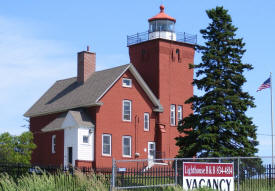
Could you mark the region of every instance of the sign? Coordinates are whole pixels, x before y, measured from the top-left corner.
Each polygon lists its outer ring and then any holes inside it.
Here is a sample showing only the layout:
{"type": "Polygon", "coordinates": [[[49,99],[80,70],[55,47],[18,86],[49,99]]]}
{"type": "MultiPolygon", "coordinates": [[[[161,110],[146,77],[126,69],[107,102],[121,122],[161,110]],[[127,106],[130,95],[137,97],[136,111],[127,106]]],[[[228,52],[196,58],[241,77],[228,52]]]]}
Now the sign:
{"type": "Polygon", "coordinates": [[[190,190],[199,188],[206,187],[214,189],[221,191],[234,191],[234,168],[233,163],[207,163],[187,162],[183,162],[183,189],[186,190],[190,190]]]}
{"type": "Polygon", "coordinates": [[[126,172],[126,168],[118,168],[118,172],[126,172]]]}

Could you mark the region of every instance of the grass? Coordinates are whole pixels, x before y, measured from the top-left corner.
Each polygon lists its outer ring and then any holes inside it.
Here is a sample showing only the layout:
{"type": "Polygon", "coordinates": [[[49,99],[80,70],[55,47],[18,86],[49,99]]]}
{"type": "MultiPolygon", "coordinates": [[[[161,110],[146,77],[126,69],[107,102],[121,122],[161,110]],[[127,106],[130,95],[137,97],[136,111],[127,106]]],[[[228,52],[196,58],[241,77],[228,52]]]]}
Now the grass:
{"type": "MultiPolygon", "coordinates": [[[[92,173],[84,174],[79,171],[75,171],[74,175],[64,172],[58,172],[54,174],[50,174],[42,171],[42,174],[34,174],[36,173],[22,175],[18,178],[14,178],[7,174],[0,174],[0,191],[109,191],[109,181],[102,176],[92,173]]],[[[266,179],[258,180],[253,179],[251,180],[247,180],[241,183],[240,188],[241,191],[255,190],[260,191],[270,191],[269,186],[275,187],[275,180],[270,182],[266,179]]],[[[175,187],[171,186],[170,187],[134,189],[131,190],[150,191],[182,191],[182,187],[178,186],[175,187]]],[[[206,188],[202,188],[195,191],[213,191],[213,189],[206,188]]],[[[159,182],[157,178],[154,183],[159,182]]]]}
{"type": "Polygon", "coordinates": [[[6,174],[0,174],[0,190],[3,191],[97,191],[101,191],[108,190],[108,185],[105,181],[103,177],[99,177],[92,173],[85,175],[77,170],[74,176],[70,174],[61,172],[53,175],[44,172],[40,175],[34,174],[26,174],[15,180],[15,179],[10,176],[6,174]]]}

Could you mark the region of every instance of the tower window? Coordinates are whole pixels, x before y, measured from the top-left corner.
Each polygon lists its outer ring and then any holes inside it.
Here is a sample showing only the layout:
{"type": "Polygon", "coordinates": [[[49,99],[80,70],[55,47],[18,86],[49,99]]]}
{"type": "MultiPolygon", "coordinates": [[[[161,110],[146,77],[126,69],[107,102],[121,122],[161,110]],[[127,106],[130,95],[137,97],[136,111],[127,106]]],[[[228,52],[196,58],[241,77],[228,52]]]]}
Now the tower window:
{"type": "Polygon", "coordinates": [[[182,120],[183,118],[183,112],[182,105],[178,105],[178,122],[182,120]]]}
{"type": "Polygon", "coordinates": [[[181,62],[180,50],[178,49],[176,49],[177,58],[178,62],[181,62]]]}
{"type": "Polygon", "coordinates": [[[176,107],[173,103],[170,107],[170,123],[173,127],[174,126],[176,125],[175,116],[176,118],[175,113],[175,107],[176,107]]]}

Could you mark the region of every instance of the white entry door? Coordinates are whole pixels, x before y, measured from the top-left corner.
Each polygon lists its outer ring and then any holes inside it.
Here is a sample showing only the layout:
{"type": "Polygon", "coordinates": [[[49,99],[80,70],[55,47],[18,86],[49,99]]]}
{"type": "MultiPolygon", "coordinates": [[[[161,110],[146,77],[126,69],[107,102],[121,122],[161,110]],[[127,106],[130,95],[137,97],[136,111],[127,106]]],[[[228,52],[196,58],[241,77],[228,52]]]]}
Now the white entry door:
{"type": "Polygon", "coordinates": [[[153,162],[155,158],[156,152],[156,147],[155,142],[148,142],[148,158],[149,162],[153,162]]]}

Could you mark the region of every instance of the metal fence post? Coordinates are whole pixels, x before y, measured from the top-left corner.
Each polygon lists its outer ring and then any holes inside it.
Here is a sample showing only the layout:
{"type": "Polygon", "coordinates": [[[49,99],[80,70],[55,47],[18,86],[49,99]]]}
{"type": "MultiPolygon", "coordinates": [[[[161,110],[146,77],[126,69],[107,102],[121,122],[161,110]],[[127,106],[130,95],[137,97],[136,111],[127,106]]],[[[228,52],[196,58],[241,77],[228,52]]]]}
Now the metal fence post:
{"type": "Polygon", "coordinates": [[[238,157],[238,178],[237,191],[241,190],[240,189],[240,157],[238,157]]]}
{"type": "Polygon", "coordinates": [[[269,171],[268,169],[268,174],[269,176],[268,175],[269,179],[268,177],[269,181],[269,186],[271,189],[271,164],[269,164],[268,167],[269,171]]]}
{"type": "Polygon", "coordinates": [[[178,172],[177,166],[178,168],[177,163],[177,159],[175,159],[175,183],[176,187],[178,183],[178,178],[177,180],[178,174],[177,176],[178,172]]]}
{"type": "Polygon", "coordinates": [[[116,174],[116,165],[115,160],[116,159],[112,158],[112,179],[111,186],[111,190],[114,190],[115,189],[115,185],[116,177],[115,178],[116,174]]]}

